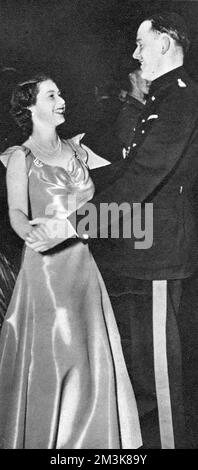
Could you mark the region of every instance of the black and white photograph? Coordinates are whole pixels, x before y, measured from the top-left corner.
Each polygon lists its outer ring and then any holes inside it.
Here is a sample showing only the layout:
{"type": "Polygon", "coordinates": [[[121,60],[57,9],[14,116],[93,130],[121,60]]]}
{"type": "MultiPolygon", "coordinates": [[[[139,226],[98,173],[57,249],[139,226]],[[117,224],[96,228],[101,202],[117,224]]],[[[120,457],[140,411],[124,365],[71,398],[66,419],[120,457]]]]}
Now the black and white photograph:
{"type": "Polygon", "coordinates": [[[0,0],[0,297],[0,450],[49,450],[48,463],[87,467],[91,464],[147,464],[155,450],[198,450],[198,1],[168,0],[0,0]]]}

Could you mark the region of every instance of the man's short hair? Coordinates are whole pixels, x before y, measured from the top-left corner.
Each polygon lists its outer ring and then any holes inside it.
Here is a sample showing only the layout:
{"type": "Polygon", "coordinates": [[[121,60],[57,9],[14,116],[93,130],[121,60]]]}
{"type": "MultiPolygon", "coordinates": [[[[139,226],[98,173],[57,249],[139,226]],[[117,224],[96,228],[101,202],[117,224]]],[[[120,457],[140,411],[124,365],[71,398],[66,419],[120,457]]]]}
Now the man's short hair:
{"type": "Polygon", "coordinates": [[[179,14],[172,12],[167,12],[160,14],[155,14],[145,19],[152,22],[152,30],[164,33],[166,33],[175,40],[177,44],[183,48],[183,52],[185,53],[188,51],[190,44],[187,27],[183,18],[179,14]]]}

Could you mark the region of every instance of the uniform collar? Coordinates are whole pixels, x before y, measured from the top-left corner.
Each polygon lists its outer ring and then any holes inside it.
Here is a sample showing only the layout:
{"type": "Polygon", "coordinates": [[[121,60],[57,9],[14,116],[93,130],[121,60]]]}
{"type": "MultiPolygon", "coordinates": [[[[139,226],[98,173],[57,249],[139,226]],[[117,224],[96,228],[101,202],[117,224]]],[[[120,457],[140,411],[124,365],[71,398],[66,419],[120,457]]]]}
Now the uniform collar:
{"type": "Polygon", "coordinates": [[[126,103],[131,105],[131,104],[139,109],[145,108],[143,107],[145,106],[144,103],[141,102],[132,96],[130,95],[128,95],[126,101],[126,103]]]}
{"type": "Polygon", "coordinates": [[[149,96],[150,95],[156,92],[158,89],[163,88],[169,85],[175,81],[175,80],[180,78],[182,79],[186,78],[186,73],[184,67],[185,66],[180,66],[161,76],[154,80],[151,85],[149,92],[149,96]]]}

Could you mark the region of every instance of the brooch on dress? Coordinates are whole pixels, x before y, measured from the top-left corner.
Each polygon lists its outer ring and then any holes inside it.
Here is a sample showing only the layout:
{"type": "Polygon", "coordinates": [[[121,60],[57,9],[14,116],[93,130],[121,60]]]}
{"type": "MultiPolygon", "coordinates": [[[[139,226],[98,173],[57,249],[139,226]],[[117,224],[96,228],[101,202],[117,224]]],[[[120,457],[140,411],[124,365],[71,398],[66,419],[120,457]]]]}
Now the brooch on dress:
{"type": "Polygon", "coordinates": [[[37,158],[35,158],[34,161],[35,166],[40,167],[44,166],[43,165],[43,163],[37,158]]]}

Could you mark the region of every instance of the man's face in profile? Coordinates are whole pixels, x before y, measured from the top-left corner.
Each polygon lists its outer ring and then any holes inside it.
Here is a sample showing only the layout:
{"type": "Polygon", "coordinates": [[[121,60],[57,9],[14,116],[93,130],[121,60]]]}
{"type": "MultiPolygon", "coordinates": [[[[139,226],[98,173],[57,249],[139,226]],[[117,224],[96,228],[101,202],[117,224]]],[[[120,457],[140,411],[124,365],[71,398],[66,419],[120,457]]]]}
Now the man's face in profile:
{"type": "Polygon", "coordinates": [[[161,33],[156,32],[152,30],[152,25],[151,21],[145,20],[140,26],[137,33],[137,37],[136,41],[137,45],[132,57],[140,62],[141,75],[144,80],[152,81],[160,75],[160,69],[162,57],[161,33]]]}

